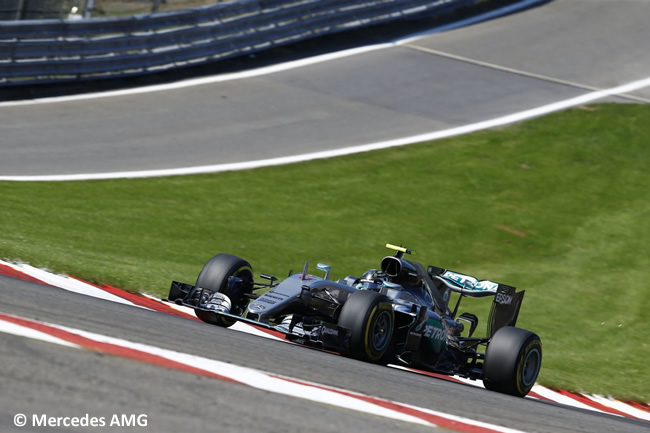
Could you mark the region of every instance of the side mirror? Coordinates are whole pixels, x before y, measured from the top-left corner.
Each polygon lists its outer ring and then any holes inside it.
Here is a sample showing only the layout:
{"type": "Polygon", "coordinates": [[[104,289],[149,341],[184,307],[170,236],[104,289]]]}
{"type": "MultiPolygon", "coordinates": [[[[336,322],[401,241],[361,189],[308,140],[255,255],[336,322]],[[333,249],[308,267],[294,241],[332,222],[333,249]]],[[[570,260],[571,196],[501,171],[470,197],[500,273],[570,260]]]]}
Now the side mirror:
{"type": "Polygon", "coordinates": [[[331,266],[325,264],[319,263],[318,262],[317,267],[318,269],[323,271],[325,272],[325,276],[324,278],[325,280],[329,280],[330,278],[331,266]]]}

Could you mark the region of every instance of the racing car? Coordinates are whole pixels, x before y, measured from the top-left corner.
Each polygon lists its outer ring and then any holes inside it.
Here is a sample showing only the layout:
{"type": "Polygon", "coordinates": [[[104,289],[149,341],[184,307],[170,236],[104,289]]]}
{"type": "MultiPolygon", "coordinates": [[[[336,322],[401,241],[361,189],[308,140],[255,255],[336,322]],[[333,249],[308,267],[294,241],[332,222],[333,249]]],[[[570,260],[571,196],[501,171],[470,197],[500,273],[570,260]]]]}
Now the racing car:
{"type": "Polygon", "coordinates": [[[395,253],[382,258],[379,269],[369,269],[360,277],[348,276],[337,281],[331,280],[331,266],[319,263],[316,268],[325,274],[320,276],[310,274],[308,261],[299,273],[290,272],[284,281],[263,272],[259,277],[267,282],[256,282],[250,262],[231,254],[217,254],[206,263],[194,284],[172,281],[167,301],[193,308],[198,318],[207,323],[227,328],[238,321],[280,332],[289,340],[300,344],[337,352],[345,356],[377,364],[394,364],[482,381],[486,389],[521,397],[525,396],[534,385],[541,367],[542,347],[540,337],[531,331],[515,327],[524,294],[513,287],[434,266],[425,267],[420,263],[407,259],[413,252],[406,247],[386,244],[395,253]],[[480,319],[474,314],[466,312],[458,314],[461,300],[466,297],[490,297],[492,301],[485,336],[474,336],[480,319]]]}

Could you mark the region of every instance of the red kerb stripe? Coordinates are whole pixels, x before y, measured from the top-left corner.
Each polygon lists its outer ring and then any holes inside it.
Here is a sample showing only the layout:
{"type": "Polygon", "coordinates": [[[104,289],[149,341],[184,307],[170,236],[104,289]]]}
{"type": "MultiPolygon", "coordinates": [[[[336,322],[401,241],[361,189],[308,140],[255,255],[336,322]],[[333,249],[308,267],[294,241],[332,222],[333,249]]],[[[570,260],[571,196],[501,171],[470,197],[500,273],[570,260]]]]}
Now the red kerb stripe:
{"type": "Polygon", "coordinates": [[[499,433],[501,431],[456,420],[436,415],[397,403],[373,397],[361,395],[341,390],[318,385],[278,376],[274,376],[290,382],[305,385],[351,397],[360,400],[401,413],[415,417],[431,423],[439,427],[467,433],[499,433]]]}
{"type": "Polygon", "coordinates": [[[630,417],[630,415],[623,412],[604,405],[596,402],[586,397],[563,390],[554,390],[562,395],[563,395],[586,405],[591,407],[608,413],[625,417],[630,417]]]}
{"type": "Polygon", "coordinates": [[[167,368],[183,371],[235,383],[241,383],[231,378],[185,364],[171,360],[161,356],[109,343],[101,342],[88,338],[54,327],[41,323],[6,315],[0,313],[0,319],[9,322],[25,327],[39,331],[80,346],[87,349],[116,356],[122,357],[167,368]]]}
{"type": "Polygon", "coordinates": [[[0,274],[8,276],[13,278],[17,278],[25,281],[32,282],[40,284],[48,284],[31,276],[6,265],[0,264],[0,274]]]}

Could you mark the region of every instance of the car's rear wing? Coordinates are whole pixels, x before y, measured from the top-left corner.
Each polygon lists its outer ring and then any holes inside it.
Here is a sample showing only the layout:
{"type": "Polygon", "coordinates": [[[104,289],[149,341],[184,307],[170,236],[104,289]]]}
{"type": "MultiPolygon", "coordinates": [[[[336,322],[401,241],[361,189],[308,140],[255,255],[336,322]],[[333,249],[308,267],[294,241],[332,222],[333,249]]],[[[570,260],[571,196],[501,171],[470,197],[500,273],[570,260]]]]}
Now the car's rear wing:
{"type": "MultiPolygon", "coordinates": [[[[516,292],[516,288],[511,286],[486,280],[481,281],[474,277],[433,266],[429,266],[427,272],[430,276],[443,284],[442,287],[443,297],[448,300],[448,295],[444,295],[444,290],[450,290],[463,296],[474,297],[481,297],[494,296],[493,302],[490,312],[487,333],[491,338],[497,330],[506,326],[515,326],[525,291],[516,292]]],[[[456,311],[452,314],[455,315],[456,311]]]]}
{"type": "Polygon", "coordinates": [[[475,277],[433,266],[429,266],[428,271],[429,275],[436,278],[451,290],[464,296],[475,297],[483,297],[496,295],[498,289],[499,283],[487,280],[479,280],[475,277]]]}

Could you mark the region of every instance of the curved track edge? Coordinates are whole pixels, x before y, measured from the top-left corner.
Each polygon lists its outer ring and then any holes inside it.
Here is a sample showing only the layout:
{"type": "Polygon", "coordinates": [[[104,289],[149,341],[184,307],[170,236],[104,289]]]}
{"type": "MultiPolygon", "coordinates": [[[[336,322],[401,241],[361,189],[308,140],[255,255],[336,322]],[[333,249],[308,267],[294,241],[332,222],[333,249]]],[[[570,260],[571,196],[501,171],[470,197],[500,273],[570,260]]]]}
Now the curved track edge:
{"type": "MultiPolygon", "coordinates": [[[[21,264],[0,260],[0,275],[48,285],[61,289],[85,295],[142,308],[153,310],[165,314],[183,317],[189,320],[198,320],[191,309],[165,303],[160,299],[151,295],[131,293],[111,286],[105,285],[98,286],[70,276],[57,274],[25,264],[21,264]]],[[[650,422],[650,407],[649,403],[627,402],[606,396],[576,393],[558,389],[552,389],[536,384],[531,392],[526,398],[551,402],[582,409],[650,422]]],[[[257,328],[246,324],[238,323],[232,329],[266,338],[284,341],[280,335],[261,328],[257,328]]],[[[397,366],[392,367],[405,370],[415,373],[432,376],[441,379],[481,387],[480,383],[457,377],[453,377],[397,366]]]]}

